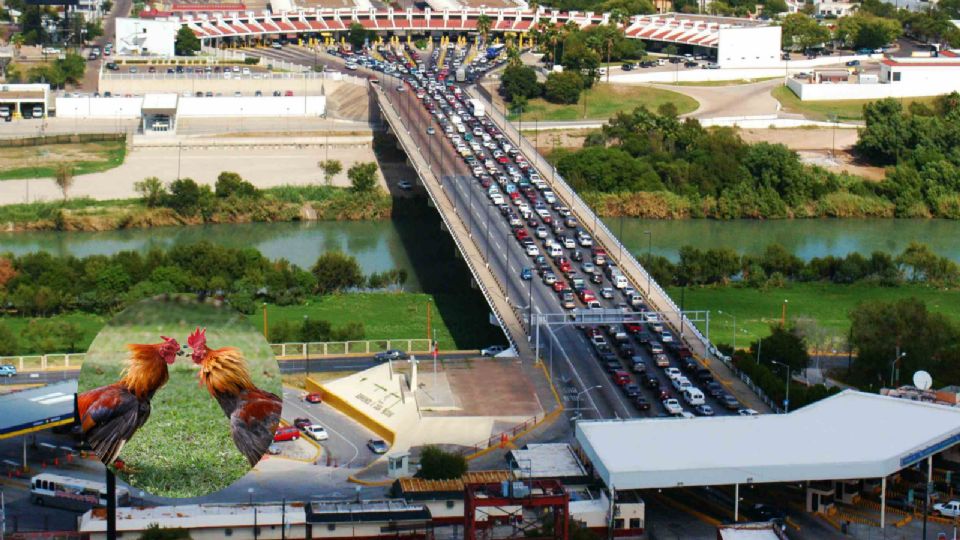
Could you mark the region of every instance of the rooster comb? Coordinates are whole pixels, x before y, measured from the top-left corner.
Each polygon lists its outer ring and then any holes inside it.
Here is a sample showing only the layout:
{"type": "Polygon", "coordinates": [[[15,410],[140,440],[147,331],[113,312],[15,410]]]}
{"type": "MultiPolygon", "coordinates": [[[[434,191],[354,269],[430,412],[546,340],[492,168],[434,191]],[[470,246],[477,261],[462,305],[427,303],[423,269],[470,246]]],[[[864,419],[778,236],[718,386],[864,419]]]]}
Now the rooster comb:
{"type": "Polygon", "coordinates": [[[206,329],[197,327],[195,331],[188,336],[187,343],[190,348],[195,349],[205,346],[206,339],[205,334],[206,329]]]}

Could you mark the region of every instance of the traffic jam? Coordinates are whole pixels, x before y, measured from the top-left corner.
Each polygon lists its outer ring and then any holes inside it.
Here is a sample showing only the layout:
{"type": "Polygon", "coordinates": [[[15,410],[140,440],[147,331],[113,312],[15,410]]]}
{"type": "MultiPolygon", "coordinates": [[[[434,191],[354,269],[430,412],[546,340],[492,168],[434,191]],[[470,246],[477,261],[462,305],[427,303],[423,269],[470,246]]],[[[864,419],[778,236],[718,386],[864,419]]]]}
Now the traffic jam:
{"type": "MultiPolygon", "coordinates": [[[[482,101],[471,99],[459,83],[471,80],[505,61],[502,48],[490,48],[470,61],[465,50],[451,46],[447,49],[434,49],[426,66],[415,49],[407,45],[398,53],[382,49],[376,52],[383,60],[364,54],[352,54],[347,61],[392,75],[391,91],[412,93],[433,119],[433,125],[419,126],[428,137],[445,138],[462,160],[473,179],[509,226],[513,237],[530,260],[520,271],[522,281],[540,281],[558,300],[563,309],[593,308],[620,309],[628,322],[621,324],[581,327],[582,335],[594,352],[595,360],[639,416],[670,416],[683,418],[729,414],[757,414],[739,403],[692,354],[679,337],[672,334],[656,313],[649,312],[641,295],[592,238],[515,145],[485,113],[482,101]]],[[[566,394],[576,394],[576,388],[569,382],[566,394]]]]}

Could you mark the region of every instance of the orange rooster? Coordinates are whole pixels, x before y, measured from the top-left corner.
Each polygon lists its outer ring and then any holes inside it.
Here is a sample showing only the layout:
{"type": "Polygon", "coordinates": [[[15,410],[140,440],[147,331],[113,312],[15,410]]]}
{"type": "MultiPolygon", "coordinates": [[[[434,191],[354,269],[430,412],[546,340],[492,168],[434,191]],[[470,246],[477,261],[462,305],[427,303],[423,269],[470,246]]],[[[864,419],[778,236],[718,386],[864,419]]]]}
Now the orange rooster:
{"type": "Polygon", "coordinates": [[[232,437],[235,444],[252,466],[256,465],[269,447],[280,421],[282,402],[275,394],[259,389],[254,385],[241,352],[233,346],[210,350],[206,345],[205,329],[198,328],[188,338],[188,345],[192,350],[192,360],[200,366],[199,378],[230,420],[232,437]]]}
{"type": "Polygon", "coordinates": [[[93,449],[104,464],[109,465],[115,461],[123,446],[148,419],[151,411],[150,401],[156,391],[169,380],[167,365],[173,364],[180,351],[180,346],[175,339],[162,337],[163,342],[155,344],[127,344],[130,353],[129,364],[118,382],[78,394],[78,414],[84,439],[93,449]]]}

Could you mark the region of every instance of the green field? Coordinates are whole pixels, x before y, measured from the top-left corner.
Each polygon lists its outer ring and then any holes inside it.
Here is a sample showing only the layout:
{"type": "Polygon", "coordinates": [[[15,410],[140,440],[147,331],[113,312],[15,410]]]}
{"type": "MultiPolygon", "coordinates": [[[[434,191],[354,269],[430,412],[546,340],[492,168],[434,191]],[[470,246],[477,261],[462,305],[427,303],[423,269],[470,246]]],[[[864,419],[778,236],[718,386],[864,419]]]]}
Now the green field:
{"type": "MultiPolygon", "coordinates": [[[[859,121],[863,119],[863,106],[876,100],[801,101],[787,86],[778,86],[772,90],[772,96],[780,102],[785,112],[802,114],[806,117],[813,120],[824,121],[830,120],[835,117],[838,121],[859,121]]],[[[900,100],[905,110],[912,102],[918,102],[930,105],[936,97],[922,97],[920,98],[904,98],[900,100]]]]}
{"type": "Polygon", "coordinates": [[[66,163],[72,166],[75,175],[88,174],[112,169],[122,164],[126,155],[126,145],[124,141],[102,141],[98,142],[53,144],[40,146],[0,148],[0,180],[35,178],[48,178],[56,176],[56,167],[61,163],[66,163]]]}
{"type": "MultiPolygon", "coordinates": [[[[427,337],[427,304],[431,304],[431,332],[435,331],[441,350],[458,348],[444,319],[437,308],[436,303],[430,295],[414,293],[353,293],[314,297],[305,305],[283,306],[267,305],[268,327],[279,321],[302,321],[304,317],[329,321],[334,329],[350,322],[363,322],[366,332],[366,339],[372,340],[389,339],[423,339],[427,337]]],[[[263,328],[263,313],[256,313],[249,318],[260,332],[263,328]]]]}
{"type": "MultiPolygon", "coordinates": [[[[250,467],[231,439],[229,420],[205,388],[198,386],[197,370],[188,356],[180,357],[169,369],[170,381],[153,395],[150,419],[123,448],[120,457],[131,470],[117,470],[118,476],[132,486],[155,495],[170,497],[200,496],[221,490],[248,472],[250,467]]],[[[127,358],[126,343],[158,343],[161,335],[173,337],[183,346],[196,326],[207,327],[207,345],[212,348],[234,346],[242,350],[255,385],[278,395],[282,392],[278,368],[268,345],[244,316],[228,308],[216,306],[209,302],[200,304],[186,297],[170,300],[148,300],[135,304],[112,319],[92,343],[81,370],[79,389],[81,393],[119,380],[127,358]]]]}
{"type": "MultiPolygon", "coordinates": [[[[564,105],[551,103],[542,98],[531,99],[523,114],[523,121],[567,121],[587,119],[607,120],[619,111],[629,111],[641,105],[646,106],[649,110],[656,111],[661,104],[674,103],[680,115],[696,110],[699,105],[697,101],[685,95],[672,91],[644,86],[631,86],[597,83],[593,88],[583,93],[579,103],[575,105],[564,105]],[[586,101],[586,115],[584,115],[584,101],[586,101]]],[[[510,120],[518,120],[520,116],[514,113],[509,116],[510,120]]]]}
{"type": "MultiPolygon", "coordinates": [[[[733,318],[728,314],[736,317],[738,348],[746,347],[760,335],[768,335],[770,325],[780,322],[783,301],[787,300],[787,316],[788,320],[803,319],[814,319],[837,344],[845,341],[849,328],[849,314],[862,301],[893,301],[904,298],[915,297],[925,302],[931,311],[941,312],[960,321],[960,290],[939,290],[934,288],[909,285],[897,287],[886,287],[870,284],[838,285],[826,283],[795,283],[781,289],[764,290],[738,287],[702,288],[687,288],[684,294],[684,310],[710,310],[710,338],[712,342],[733,344],[733,318]]],[[[681,299],[680,287],[667,287],[668,292],[679,306],[681,299]]],[[[704,325],[698,324],[702,331],[704,325]]]]}
{"type": "MultiPolygon", "coordinates": [[[[486,322],[486,310],[479,314],[470,306],[458,307],[457,297],[416,293],[358,293],[313,297],[304,305],[280,306],[267,304],[268,326],[280,321],[302,321],[304,316],[330,321],[334,329],[352,321],[364,322],[367,340],[406,339],[426,339],[426,305],[431,303],[431,331],[435,330],[440,350],[479,348],[488,345],[489,334],[475,330],[478,319],[486,322]],[[478,339],[454,340],[454,334],[474,336],[478,339]],[[443,312],[437,307],[438,301],[443,303],[443,312]]],[[[81,330],[83,337],[80,342],[80,350],[86,350],[109,318],[104,316],[80,312],[53,316],[48,319],[73,323],[81,330]]],[[[15,335],[20,335],[31,319],[24,317],[0,317],[0,323],[10,328],[15,335]]],[[[247,318],[262,335],[263,311],[259,309],[247,318]]],[[[24,354],[39,352],[25,349],[24,354]]],[[[61,351],[38,351],[52,353],[61,351]]]]}

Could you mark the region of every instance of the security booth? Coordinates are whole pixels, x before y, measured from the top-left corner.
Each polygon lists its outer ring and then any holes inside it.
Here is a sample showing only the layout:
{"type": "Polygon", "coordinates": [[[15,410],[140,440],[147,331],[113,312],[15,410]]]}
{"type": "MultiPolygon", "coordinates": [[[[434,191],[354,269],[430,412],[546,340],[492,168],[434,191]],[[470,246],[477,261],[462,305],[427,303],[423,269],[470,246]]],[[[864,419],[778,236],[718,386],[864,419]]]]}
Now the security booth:
{"type": "Polygon", "coordinates": [[[40,119],[48,116],[49,84],[5,84],[0,87],[0,120],[7,121],[20,118],[27,119],[40,119]]]}
{"type": "Polygon", "coordinates": [[[179,95],[173,93],[169,94],[145,94],[141,110],[141,119],[142,123],[141,128],[143,133],[153,133],[174,132],[176,127],[176,115],[179,95]]]}
{"type": "Polygon", "coordinates": [[[836,491],[834,482],[824,481],[810,482],[807,488],[806,499],[806,510],[809,512],[829,513],[835,505],[835,497],[836,491]]]}

